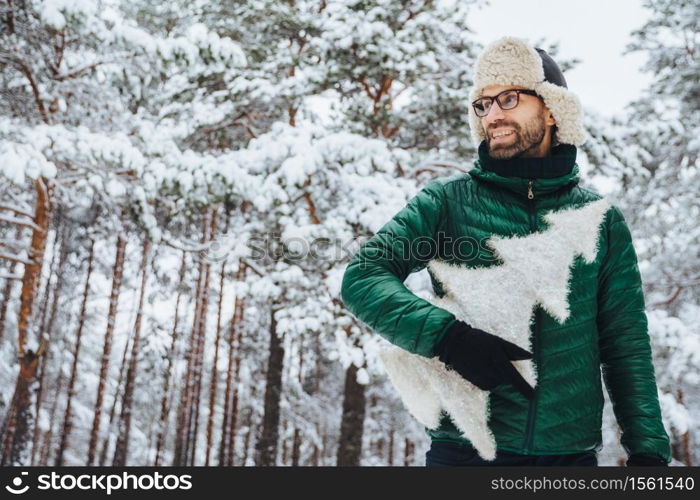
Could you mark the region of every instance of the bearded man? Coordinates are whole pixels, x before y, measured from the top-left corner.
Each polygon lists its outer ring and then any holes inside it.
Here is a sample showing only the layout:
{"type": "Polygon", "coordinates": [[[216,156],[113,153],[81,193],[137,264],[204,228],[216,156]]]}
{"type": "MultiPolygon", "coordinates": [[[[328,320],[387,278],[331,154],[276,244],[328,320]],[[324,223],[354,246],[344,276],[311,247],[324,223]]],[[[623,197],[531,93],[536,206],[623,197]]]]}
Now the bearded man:
{"type": "Polygon", "coordinates": [[[361,247],[346,267],[341,289],[342,300],[354,315],[403,352],[414,366],[428,359],[448,370],[440,375],[433,365],[417,376],[400,379],[410,366],[390,374],[408,407],[425,422],[432,444],[426,455],[426,465],[597,465],[597,454],[602,447],[601,423],[604,403],[601,372],[621,431],[621,443],[628,455],[627,465],[667,465],[671,459],[670,441],[661,419],[641,279],[630,230],[620,209],[610,203],[598,218],[583,211],[604,199],[600,194],[580,186],[576,152],[585,139],[581,106],[554,60],[544,51],[516,38],[505,37],[487,46],[476,62],[469,114],[471,134],[479,155],[473,168],[466,173],[431,180],[410,202],[361,247]],[[467,437],[470,418],[456,418],[472,409],[472,401],[454,401],[457,393],[439,385],[456,372],[466,388],[464,393],[488,396],[488,429],[496,442],[495,458],[486,461],[467,437]],[[403,284],[408,275],[428,266],[436,296],[449,299],[452,308],[418,297],[403,284]],[[481,243],[465,254],[463,246],[446,243],[466,240],[481,243]],[[537,283],[563,284],[563,290],[537,283]],[[436,243],[425,253],[425,241],[436,243]]]}

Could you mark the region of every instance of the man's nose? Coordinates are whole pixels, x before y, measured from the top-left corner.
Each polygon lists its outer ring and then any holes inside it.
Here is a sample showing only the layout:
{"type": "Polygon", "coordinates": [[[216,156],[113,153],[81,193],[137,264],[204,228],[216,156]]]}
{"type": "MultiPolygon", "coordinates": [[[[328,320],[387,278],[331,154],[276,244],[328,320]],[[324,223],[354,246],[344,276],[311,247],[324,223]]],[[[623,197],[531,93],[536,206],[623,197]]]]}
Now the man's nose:
{"type": "Polygon", "coordinates": [[[491,106],[488,113],[484,118],[487,123],[491,123],[497,120],[503,119],[505,115],[504,115],[503,111],[496,101],[494,101],[491,106]]]}

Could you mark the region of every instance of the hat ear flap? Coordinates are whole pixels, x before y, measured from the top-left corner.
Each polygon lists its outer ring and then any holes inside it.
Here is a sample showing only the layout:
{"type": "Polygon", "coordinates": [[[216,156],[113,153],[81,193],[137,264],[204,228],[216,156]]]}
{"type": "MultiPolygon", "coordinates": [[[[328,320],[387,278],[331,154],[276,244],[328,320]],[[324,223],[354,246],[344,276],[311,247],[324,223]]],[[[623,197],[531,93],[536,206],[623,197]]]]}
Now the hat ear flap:
{"type": "Polygon", "coordinates": [[[543,99],[546,106],[549,110],[556,121],[557,129],[557,139],[559,143],[570,144],[577,146],[582,145],[586,140],[585,130],[583,126],[583,109],[577,96],[563,87],[547,82],[543,82],[536,85],[534,89],[543,99]]]}

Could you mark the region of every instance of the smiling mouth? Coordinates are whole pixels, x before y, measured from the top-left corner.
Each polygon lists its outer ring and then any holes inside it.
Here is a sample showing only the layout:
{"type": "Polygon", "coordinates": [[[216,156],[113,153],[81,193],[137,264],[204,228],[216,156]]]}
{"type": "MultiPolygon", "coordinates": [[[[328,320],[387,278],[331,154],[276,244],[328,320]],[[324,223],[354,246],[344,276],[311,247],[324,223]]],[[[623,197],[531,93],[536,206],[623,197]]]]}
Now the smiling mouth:
{"type": "Polygon", "coordinates": [[[492,135],[492,139],[495,140],[505,137],[507,137],[514,134],[514,132],[512,131],[500,131],[493,134],[492,135]]]}

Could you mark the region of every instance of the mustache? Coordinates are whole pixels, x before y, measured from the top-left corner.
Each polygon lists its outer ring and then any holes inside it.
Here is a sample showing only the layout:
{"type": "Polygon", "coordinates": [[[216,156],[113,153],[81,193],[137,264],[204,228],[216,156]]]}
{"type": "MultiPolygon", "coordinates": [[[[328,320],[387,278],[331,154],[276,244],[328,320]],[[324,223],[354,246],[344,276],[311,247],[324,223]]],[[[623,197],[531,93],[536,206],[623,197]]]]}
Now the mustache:
{"type": "Polygon", "coordinates": [[[515,130],[518,131],[520,130],[520,126],[515,123],[501,122],[499,123],[490,125],[487,129],[488,133],[498,128],[503,128],[501,127],[507,126],[511,127],[515,130]]]}

